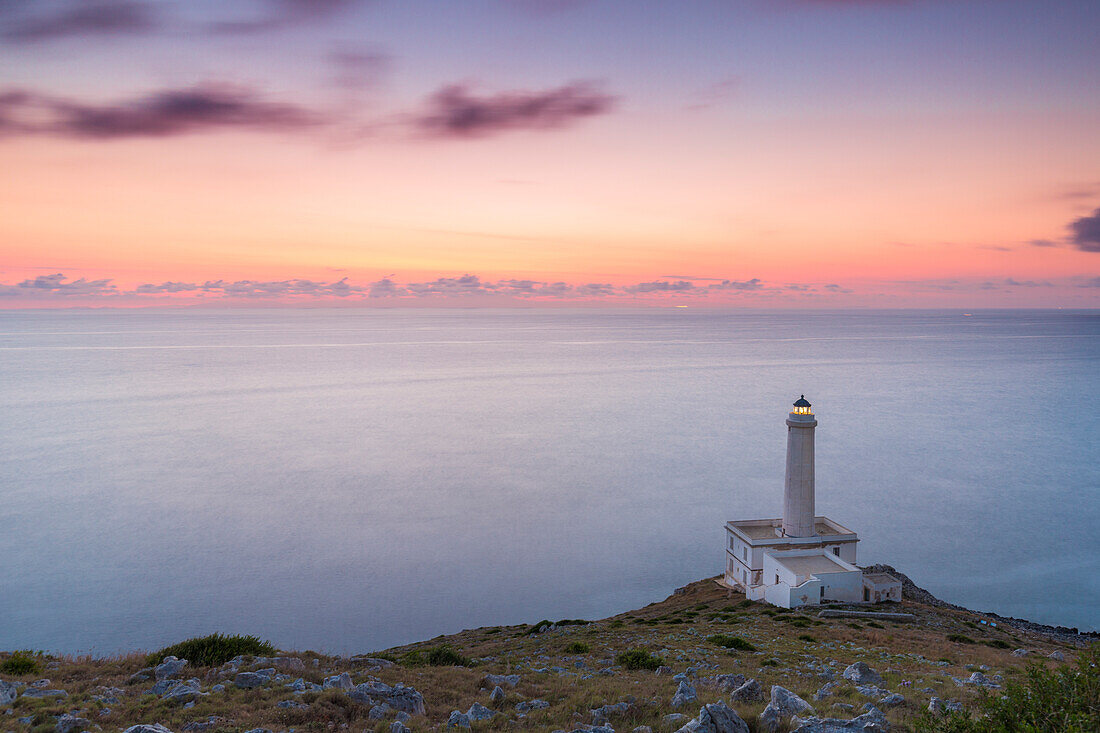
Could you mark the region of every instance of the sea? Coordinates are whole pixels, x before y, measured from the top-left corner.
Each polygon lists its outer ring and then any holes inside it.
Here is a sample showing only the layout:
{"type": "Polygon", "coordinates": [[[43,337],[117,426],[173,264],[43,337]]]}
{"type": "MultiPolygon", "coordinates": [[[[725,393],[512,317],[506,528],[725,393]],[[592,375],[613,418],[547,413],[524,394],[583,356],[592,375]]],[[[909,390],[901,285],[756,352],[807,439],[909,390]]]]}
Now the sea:
{"type": "Polygon", "coordinates": [[[944,600],[982,611],[1091,630],[1100,628],[1100,311],[773,311],[676,308],[572,309],[265,308],[0,311],[0,647],[103,656],[164,645],[210,632],[255,634],[285,649],[359,654],[470,628],[612,615],[662,599],[679,586],[723,572],[725,521],[781,514],[787,413],[803,393],[816,413],[816,510],[859,532],[859,564],[889,563],[944,600]]]}

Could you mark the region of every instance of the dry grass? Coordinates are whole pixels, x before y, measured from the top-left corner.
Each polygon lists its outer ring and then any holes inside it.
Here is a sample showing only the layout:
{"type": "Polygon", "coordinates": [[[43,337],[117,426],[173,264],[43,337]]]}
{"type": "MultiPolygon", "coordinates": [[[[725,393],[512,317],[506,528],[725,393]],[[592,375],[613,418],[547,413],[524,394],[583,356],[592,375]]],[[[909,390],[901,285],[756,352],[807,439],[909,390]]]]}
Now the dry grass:
{"type": "MultiPolygon", "coordinates": [[[[649,724],[656,731],[666,730],[661,718],[673,711],[694,717],[701,705],[722,698],[717,691],[698,686],[699,700],[677,712],[669,706],[677,682],[648,670],[627,671],[616,665],[614,675],[597,674],[622,652],[637,647],[658,655],[678,673],[694,665],[699,676],[736,672],[758,679],[764,687],[779,683],[808,700],[825,681],[816,676],[816,665],[830,659],[836,672],[860,658],[882,673],[890,690],[900,691],[909,702],[886,713],[899,730],[911,730],[916,714],[927,705],[930,694],[966,702],[975,698],[976,690],[956,686],[951,677],[964,678],[981,664],[1007,677],[1018,673],[1027,660],[1012,657],[1010,651],[981,644],[959,644],[946,640],[949,634],[962,634],[979,642],[997,639],[1044,654],[1058,648],[1071,660],[1074,650],[1037,636],[977,624],[980,615],[904,603],[904,610],[919,617],[914,624],[879,623],[882,629],[844,619],[818,619],[809,612],[781,613],[726,590],[709,580],[691,584],[684,592],[641,609],[584,625],[574,625],[530,635],[526,626],[487,627],[386,650],[395,660],[412,650],[425,650],[445,644],[471,660],[472,667],[400,666],[372,673],[350,660],[301,652],[307,671],[290,673],[315,683],[346,670],[357,684],[373,676],[390,685],[401,682],[422,692],[429,713],[408,723],[415,730],[442,726],[453,709],[466,711],[475,700],[504,714],[475,725],[475,730],[548,730],[592,722],[591,709],[622,701],[632,702],[631,712],[610,721],[618,731],[649,724]],[[521,675],[521,681],[500,704],[492,705],[481,684],[486,673],[521,675]],[[715,634],[738,635],[758,648],[758,652],[727,650],[705,640],[715,634]],[[547,700],[551,706],[516,720],[515,703],[535,699],[547,700]],[[587,645],[587,653],[570,652],[571,645],[587,645]],[[565,673],[533,671],[552,667],[564,667],[565,673]],[[810,634],[814,643],[798,638],[810,634]]],[[[240,731],[261,727],[279,731],[386,730],[391,720],[369,721],[368,708],[335,691],[294,695],[278,683],[252,690],[239,690],[212,668],[189,668],[184,676],[201,678],[204,691],[217,682],[226,683],[226,691],[203,696],[189,709],[143,693],[152,683],[126,684],[130,676],[145,664],[144,654],[104,658],[49,658],[43,675],[70,694],[65,700],[18,698],[12,716],[2,718],[4,730],[52,730],[55,716],[75,709],[108,731],[141,722],[159,722],[178,732],[187,723],[217,717],[216,731],[240,731]],[[104,705],[90,699],[102,685],[128,691],[117,704],[104,705]],[[310,704],[307,710],[277,708],[276,702],[293,698],[310,704]],[[33,717],[32,724],[16,723],[22,717],[33,717]]],[[[834,696],[815,704],[820,713],[849,717],[830,709],[837,701],[859,707],[866,701],[845,681],[834,696]]],[[[764,704],[734,705],[753,730],[764,704]]],[[[37,675],[14,677],[28,683],[37,675]]]]}

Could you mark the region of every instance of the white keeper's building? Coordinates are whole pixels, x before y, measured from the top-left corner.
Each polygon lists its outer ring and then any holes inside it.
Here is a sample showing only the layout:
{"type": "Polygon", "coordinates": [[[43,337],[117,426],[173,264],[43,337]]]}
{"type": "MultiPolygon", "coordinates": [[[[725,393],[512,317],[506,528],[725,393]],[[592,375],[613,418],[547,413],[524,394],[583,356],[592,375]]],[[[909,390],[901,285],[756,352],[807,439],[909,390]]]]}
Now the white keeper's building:
{"type": "Polygon", "coordinates": [[[749,599],[766,601],[774,605],[790,608],[827,602],[870,603],[901,600],[901,581],[883,573],[866,574],[856,565],[858,536],[850,529],[826,517],[814,515],[814,431],[818,423],[804,394],[795,404],[786,421],[788,430],[783,518],[728,521],[725,526],[727,538],[725,582],[728,586],[743,589],[749,599]]]}

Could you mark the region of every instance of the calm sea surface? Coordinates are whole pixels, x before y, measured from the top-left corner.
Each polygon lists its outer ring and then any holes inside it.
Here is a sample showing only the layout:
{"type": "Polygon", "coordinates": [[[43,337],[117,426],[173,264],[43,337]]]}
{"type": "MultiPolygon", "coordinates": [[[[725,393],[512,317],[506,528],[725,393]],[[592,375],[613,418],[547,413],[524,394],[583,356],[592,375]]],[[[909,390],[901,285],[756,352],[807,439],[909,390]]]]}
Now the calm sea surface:
{"type": "Polygon", "coordinates": [[[477,626],[608,615],[659,600],[682,584],[723,571],[724,520],[780,515],[787,410],[803,391],[817,412],[817,509],[860,533],[860,563],[890,562],[942,598],[977,609],[1096,630],[1100,619],[1100,312],[783,312],[671,310],[295,310],[0,312],[0,647],[105,653],[157,646],[213,631],[258,634],[285,648],[357,653],[477,626]]]}

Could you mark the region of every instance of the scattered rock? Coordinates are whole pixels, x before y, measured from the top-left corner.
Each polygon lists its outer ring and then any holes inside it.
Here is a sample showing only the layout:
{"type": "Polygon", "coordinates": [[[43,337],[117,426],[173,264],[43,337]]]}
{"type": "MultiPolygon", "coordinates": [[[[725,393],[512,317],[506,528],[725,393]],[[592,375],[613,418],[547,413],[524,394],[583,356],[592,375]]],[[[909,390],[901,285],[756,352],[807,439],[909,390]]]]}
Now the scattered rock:
{"type": "Polygon", "coordinates": [[[655,674],[659,676],[670,675],[674,673],[674,668],[667,666],[660,666],[655,670],[655,674]]]}
{"type": "Polygon", "coordinates": [[[368,719],[375,720],[382,720],[386,717],[388,713],[392,712],[392,708],[386,703],[381,703],[383,704],[373,706],[368,712],[368,719]]]}
{"type": "Polygon", "coordinates": [[[760,683],[755,679],[751,679],[730,693],[730,701],[744,703],[762,701],[766,699],[766,695],[760,683]]]}
{"type": "Polygon", "coordinates": [[[471,728],[471,721],[467,715],[458,710],[453,710],[449,717],[446,726],[448,728],[459,728],[457,727],[467,728],[471,728]]]}
{"type": "Polygon", "coordinates": [[[538,699],[522,702],[515,704],[515,710],[520,713],[526,714],[532,710],[549,708],[550,704],[548,702],[538,699]]]}
{"type": "Polygon", "coordinates": [[[520,682],[520,676],[516,674],[504,675],[487,674],[482,682],[482,686],[487,689],[491,689],[495,686],[506,686],[514,688],[520,682]]]}
{"type": "Polygon", "coordinates": [[[928,710],[933,713],[939,714],[943,714],[947,712],[962,712],[962,705],[959,701],[943,700],[934,696],[929,700],[928,710]]]}
{"type": "Polygon", "coordinates": [[[890,731],[890,724],[881,711],[873,707],[868,712],[849,720],[831,718],[821,719],[813,717],[801,721],[797,727],[792,729],[792,733],[841,733],[849,731],[881,732],[890,731]]]}
{"type": "Polygon", "coordinates": [[[471,722],[476,721],[488,720],[498,714],[496,712],[477,702],[474,702],[465,714],[471,722]]]}
{"type": "Polygon", "coordinates": [[[188,661],[179,659],[174,656],[169,656],[163,659],[161,664],[156,666],[153,670],[154,675],[157,680],[171,679],[179,676],[184,668],[188,665],[188,661]]]}
{"type": "Polygon", "coordinates": [[[889,691],[883,688],[872,685],[862,685],[856,687],[857,692],[862,696],[874,699],[878,699],[890,693],[889,691]]]}
{"type": "Polygon", "coordinates": [[[244,689],[251,689],[259,687],[270,681],[268,677],[255,672],[240,672],[234,678],[234,685],[239,688],[244,689]]]}
{"type": "Polygon", "coordinates": [[[349,674],[345,672],[338,675],[331,676],[323,680],[323,689],[333,689],[350,690],[355,687],[349,674]]]}
{"type": "Polygon", "coordinates": [[[1065,660],[1065,658],[1062,652],[1056,650],[1050,653],[1049,658],[1056,661],[1061,662],[1065,660]]]}
{"type": "Polygon", "coordinates": [[[161,694],[161,698],[166,701],[184,703],[190,702],[194,700],[201,694],[200,681],[197,679],[191,679],[186,681],[168,680],[162,681],[172,683],[170,687],[161,694]]]}
{"type": "Polygon", "coordinates": [[[898,693],[892,693],[878,700],[880,704],[887,707],[895,707],[905,703],[905,697],[898,693]]]}
{"type": "Polygon", "coordinates": [[[426,710],[422,694],[413,688],[405,686],[399,683],[392,687],[377,681],[371,681],[360,684],[348,692],[349,697],[359,702],[373,706],[384,702],[396,710],[418,715],[424,715],[426,710]]]}
{"type": "Polygon", "coordinates": [[[631,733],[653,733],[651,726],[639,725],[634,728],[631,733]]]}
{"type": "Polygon", "coordinates": [[[715,689],[724,692],[731,692],[743,686],[747,681],[744,675],[740,674],[721,674],[710,677],[701,678],[697,681],[697,685],[706,688],[715,689]]]}
{"type": "Polygon", "coordinates": [[[771,700],[758,719],[761,726],[766,730],[774,732],[780,729],[783,719],[805,712],[813,712],[812,706],[789,690],[774,684],[771,689],[771,700]]]}
{"type": "Polygon", "coordinates": [[[490,700],[495,703],[498,703],[504,700],[506,694],[499,685],[495,686],[490,694],[490,700]]]}
{"type": "Polygon", "coordinates": [[[55,697],[60,698],[69,696],[67,691],[59,689],[45,689],[38,687],[29,687],[22,693],[21,697],[28,698],[44,698],[55,697]]]}
{"type": "Polygon", "coordinates": [[[10,705],[18,696],[18,689],[14,684],[6,681],[0,680],[0,705],[10,705]]]}
{"type": "Polygon", "coordinates": [[[677,733],[750,733],[747,725],[737,714],[737,713],[722,702],[702,706],[697,717],[681,727],[677,733]]]}
{"type": "Polygon", "coordinates": [[[402,721],[394,721],[391,725],[389,729],[390,733],[413,733],[410,729],[404,725],[402,721]]]}
{"type": "Polygon", "coordinates": [[[292,700],[283,700],[277,703],[277,708],[290,709],[308,709],[309,705],[300,701],[292,700]]]}
{"type": "Polygon", "coordinates": [[[625,714],[632,708],[631,704],[627,702],[621,702],[613,704],[608,704],[595,709],[590,710],[594,723],[598,725],[605,723],[610,717],[625,714]]]}
{"type": "Polygon", "coordinates": [[[66,713],[58,717],[55,727],[56,733],[70,733],[73,731],[81,731],[92,728],[95,725],[89,720],[66,713]]]}
{"type": "Polygon", "coordinates": [[[820,701],[833,694],[839,686],[839,682],[835,681],[825,683],[813,696],[814,701],[820,701]]]}
{"type": "Polygon", "coordinates": [[[1021,648],[1015,650],[1010,654],[1014,657],[1025,657],[1029,655],[1029,650],[1021,648]]]}
{"type": "Polygon", "coordinates": [[[152,678],[154,674],[154,667],[148,667],[140,670],[132,675],[128,680],[128,684],[134,684],[148,680],[152,678]]]}
{"type": "Polygon", "coordinates": [[[140,724],[127,728],[123,733],[173,733],[171,731],[162,725],[154,723],[152,724],[140,724]]]}
{"type": "Polygon", "coordinates": [[[857,661],[845,669],[842,676],[858,686],[863,685],[873,685],[879,687],[884,686],[884,681],[882,677],[865,663],[861,661],[857,661]]]}
{"type": "Polygon", "coordinates": [[[681,680],[676,692],[671,701],[671,706],[677,708],[683,705],[697,700],[697,694],[695,688],[688,684],[686,680],[681,680]]]}

